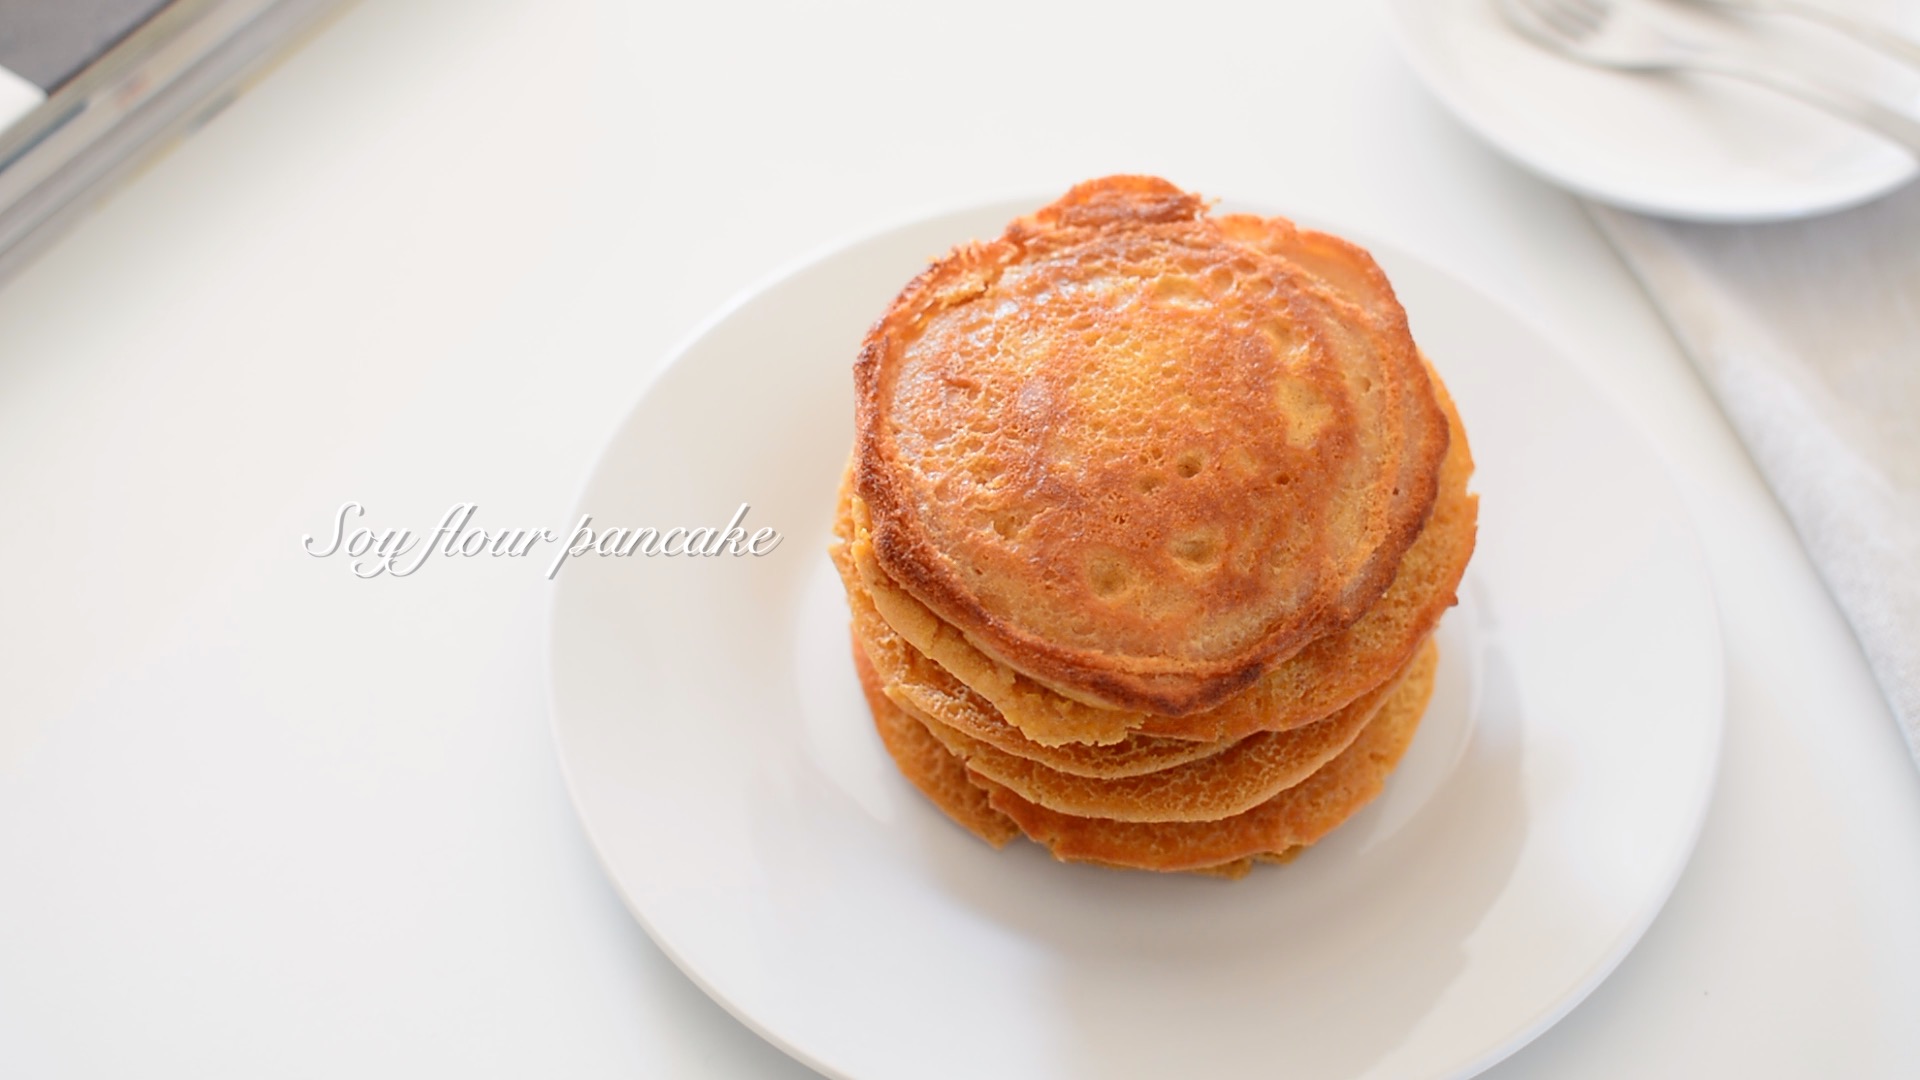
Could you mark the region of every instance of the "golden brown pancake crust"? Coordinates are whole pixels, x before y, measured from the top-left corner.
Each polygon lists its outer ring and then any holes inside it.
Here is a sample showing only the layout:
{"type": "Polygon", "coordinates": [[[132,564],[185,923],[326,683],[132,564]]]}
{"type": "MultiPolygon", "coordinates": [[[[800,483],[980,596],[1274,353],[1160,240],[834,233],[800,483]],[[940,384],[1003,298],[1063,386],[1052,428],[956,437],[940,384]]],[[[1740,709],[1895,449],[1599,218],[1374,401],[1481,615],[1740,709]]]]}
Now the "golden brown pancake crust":
{"type": "Polygon", "coordinates": [[[951,819],[998,849],[1020,833],[1009,817],[990,807],[985,790],[969,779],[963,763],[952,755],[917,722],[893,705],[881,692],[879,680],[857,640],[851,647],[856,670],[881,741],[905,777],[951,819]]]}
{"type": "Polygon", "coordinates": [[[1391,291],[1364,252],[1276,221],[1209,218],[1200,199],[1152,177],[1114,177],[1081,185],[991,242],[962,246],[911,282],[869,334],[856,365],[856,487],[871,517],[873,555],[888,577],[983,651],[1059,693],[1093,705],[1167,715],[1188,715],[1225,701],[1314,639],[1351,624],[1383,593],[1431,509],[1448,430],[1391,291]]]}
{"type": "Polygon", "coordinates": [[[1052,747],[1031,741],[1002,717],[992,704],[904,640],[879,614],[853,563],[851,548],[850,482],[843,482],[830,555],[841,575],[852,616],[852,634],[867,663],[871,664],[886,696],[918,718],[940,724],[973,739],[1073,775],[1108,778],[1132,776],[1173,767],[1220,752],[1225,745],[1182,739],[1135,735],[1109,745],[1070,743],[1052,747]]]}
{"type": "Polygon", "coordinates": [[[1351,746],[1305,780],[1251,810],[1219,821],[1135,823],[1072,816],[1043,808],[976,774],[968,775],[988,790],[990,806],[1011,818],[1027,836],[1048,846],[1057,859],[1174,872],[1215,865],[1258,854],[1314,844],[1376,797],[1412,739],[1432,691],[1437,655],[1430,644],[1409,674],[1351,746]]]}
{"type": "Polygon", "coordinates": [[[1436,507],[1384,595],[1353,626],[1318,639],[1267,673],[1247,691],[1211,709],[1184,717],[1098,708],[1062,696],[986,654],[899,587],[879,569],[859,521],[859,500],[845,498],[836,526],[842,544],[835,558],[849,560],[859,572],[863,602],[872,606],[918,659],[931,658],[972,693],[953,695],[939,678],[923,669],[903,680],[924,696],[941,696],[943,700],[911,703],[978,738],[1066,771],[1095,776],[1126,775],[1099,767],[1105,756],[1074,751],[1075,741],[1114,746],[1116,761],[1138,754],[1158,769],[1174,762],[1181,752],[1147,736],[1217,742],[1265,730],[1282,731],[1319,721],[1385,681],[1406,664],[1452,603],[1476,542],[1477,498],[1466,490],[1473,468],[1470,448],[1453,403],[1436,377],[1433,383],[1451,428],[1436,507]],[[985,711],[1018,729],[1018,742],[1061,750],[1062,760],[1047,760],[967,723],[981,697],[991,704],[985,711]]]}
{"type": "MultiPolygon", "coordinates": [[[[948,753],[928,729],[891,703],[879,690],[877,680],[857,642],[852,649],[856,669],[881,741],[904,776],[947,816],[997,849],[1021,833],[1011,820],[988,804],[986,790],[970,780],[962,761],[948,753]]],[[[1189,868],[1186,872],[1235,880],[1246,875],[1254,862],[1289,862],[1298,852],[1298,848],[1275,852],[1264,852],[1219,863],[1189,868]]]]}
{"type": "MultiPolygon", "coordinates": [[[[1136,735],[1108,747],[1072,744],[1051,749],[1028,741],[987,702],[900,639],[876,613],[842,543],[831,547],[853,613],[852,634],[869,679],[891,702],[926,727],[975,773],[1047,808],[1074,815],[1129,821],[1209,821],[1243,812],[1299,782],[1349,746],[1417,661],[1327,718],[1283,732],[1263,732],[1212,744],[1136,735]]],[[[844,484],[836,533],[845,537],[848,493],[844,484]]]]}
{"type": "Polygon", "coordinates": [[[1326,719],[1291,731],[1258,733],[1226,744],[1207,757],[1154,772],[1116,779],[1090,778],[1063,773],[983,743],[923,717],[919,717],[952,753],[965,761],[969,771],[1047,809],[1076,816],[1134,822],[1209,822],[1246,812],[1302,782],[1348,748],[1407,676],[1431,665],[1431,644],[1400,674],[1326,719]]]}

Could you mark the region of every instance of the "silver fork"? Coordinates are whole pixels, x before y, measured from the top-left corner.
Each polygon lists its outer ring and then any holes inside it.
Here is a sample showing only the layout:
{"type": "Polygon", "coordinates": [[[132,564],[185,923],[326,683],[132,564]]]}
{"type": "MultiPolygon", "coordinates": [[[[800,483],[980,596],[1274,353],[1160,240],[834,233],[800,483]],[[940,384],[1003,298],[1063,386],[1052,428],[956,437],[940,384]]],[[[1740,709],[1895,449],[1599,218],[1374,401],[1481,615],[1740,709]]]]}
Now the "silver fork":
{"type": "Polygon", "coordinates": [[[1820,23],[1849,36],[1861,43],[1920,67],[1920,43],[1886,26],[1832,10],[1821,4],[1791,0],[1691,0],[1699,5],[1764,15],[1785,15],[1820,23]]]}
{"type": "Polygon", "coordinates": [[[1920,158],[1920,121],[1857,94],[1785,76],[1728,52],[1678,34],[1653,22],[1643,13],[1607,0],[1496,0],[1508,24],[1535,43],[1590,65],[1632,72],[1702,72],[1742,80],[1782,93],[1880,134],[1920,158]]]}

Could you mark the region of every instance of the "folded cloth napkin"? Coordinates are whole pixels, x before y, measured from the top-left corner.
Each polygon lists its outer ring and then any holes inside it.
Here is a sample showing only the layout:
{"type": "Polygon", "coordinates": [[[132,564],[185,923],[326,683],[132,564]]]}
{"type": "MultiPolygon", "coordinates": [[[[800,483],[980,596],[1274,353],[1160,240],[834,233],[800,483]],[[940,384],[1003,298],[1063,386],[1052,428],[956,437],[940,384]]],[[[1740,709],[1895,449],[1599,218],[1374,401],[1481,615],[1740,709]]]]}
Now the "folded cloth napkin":
{"type": "Polygon", "coordinates": [[[1783,507],[1852,627],[1916,759],[1920,764],[1920,183],[1867,206],[1832,216],[1790,223],[1733,226],[1674,223],[1592,205],[1588,211],[1631,268],[1720,402],[1783,507]]]}

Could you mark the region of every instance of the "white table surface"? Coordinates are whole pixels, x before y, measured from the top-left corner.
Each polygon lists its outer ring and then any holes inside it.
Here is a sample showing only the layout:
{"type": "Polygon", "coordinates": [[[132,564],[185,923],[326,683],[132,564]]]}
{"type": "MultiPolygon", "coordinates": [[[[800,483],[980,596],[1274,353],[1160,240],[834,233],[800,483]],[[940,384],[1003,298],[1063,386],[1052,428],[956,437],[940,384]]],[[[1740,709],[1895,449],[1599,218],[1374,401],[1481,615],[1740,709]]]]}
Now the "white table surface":
{"type": "Polygon", "coordinates": [[[1017,5],[723,9],[582,0],[367,0],[115,197],[0,295],[0,938],[0,1076],[806,1076],[678,974],[620,907],[571,815],[548,737],[542,653],[549,584],[530,563],[432,562],[410,579],[363,581],[298,546],[349,499],[386,524],[426,528],[460,500],[497,525],[560,527],[594,454],[672,345],[725,299],[820,245],[927,211],[1130,169],[1390,237],[1531,314],[1655,435],[1693,511],[1724,613],[1729,711],[1722,774],[1694,862],[1638,950],[1572,1017],[1490,1074],[1502,1077],[1913,1077],[1920,1066],[1920,782],[1852,639],[1747,458],[1652,312],[1570,198],[1506,164],[1451,121],[1411,78],[1373,4],[1147,5],[1051,15],[1017,5]]]}

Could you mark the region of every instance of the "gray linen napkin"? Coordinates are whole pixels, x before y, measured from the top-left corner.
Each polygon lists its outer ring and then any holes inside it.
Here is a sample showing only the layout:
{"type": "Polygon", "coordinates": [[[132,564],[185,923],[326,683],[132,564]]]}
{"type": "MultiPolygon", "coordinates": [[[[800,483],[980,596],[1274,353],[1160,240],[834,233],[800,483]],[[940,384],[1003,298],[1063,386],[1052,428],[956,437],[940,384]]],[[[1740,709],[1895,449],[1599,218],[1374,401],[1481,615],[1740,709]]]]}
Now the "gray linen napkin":
{"type": "Polygon", "coordinates": [[[1792,223],[1734,226],[1675,223],[1590,204],[1587,210],[1635,274],[1712,390],[1787,513],[1853,629],[1920,765],[1920,183],[1874,203],[1836,215],[1792,223]]]}

